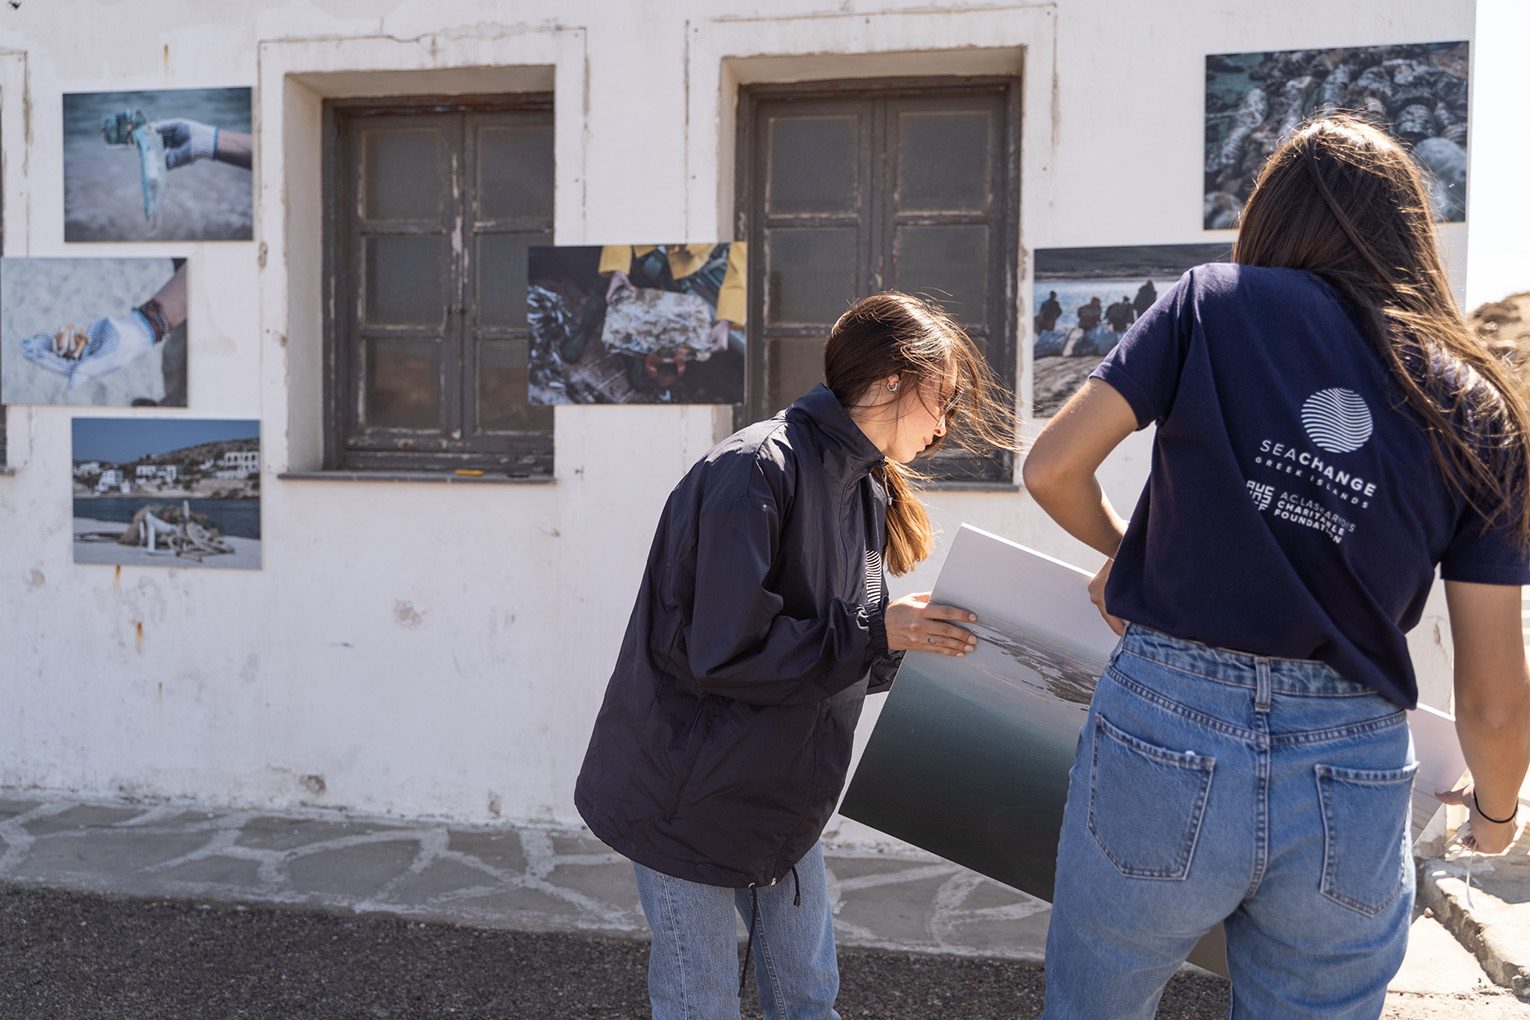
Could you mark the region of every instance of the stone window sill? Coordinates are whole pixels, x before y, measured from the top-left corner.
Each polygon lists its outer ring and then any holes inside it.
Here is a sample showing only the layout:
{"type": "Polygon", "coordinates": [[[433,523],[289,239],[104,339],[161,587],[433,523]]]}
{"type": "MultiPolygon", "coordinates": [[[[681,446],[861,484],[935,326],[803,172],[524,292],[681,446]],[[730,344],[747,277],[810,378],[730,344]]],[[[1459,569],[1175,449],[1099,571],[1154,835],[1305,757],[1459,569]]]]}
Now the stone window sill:
{"type": "Polygon", "coordinates": [[[554,484],[555,478],[548,476],[512,476],[486,472],[480,475],[469,475],[441,472],[325,470],[313,471],[292,471],[278,473],[276,477],[283,481],[396,482],[427,482],[434,483],[540,485],[554,484]]]}

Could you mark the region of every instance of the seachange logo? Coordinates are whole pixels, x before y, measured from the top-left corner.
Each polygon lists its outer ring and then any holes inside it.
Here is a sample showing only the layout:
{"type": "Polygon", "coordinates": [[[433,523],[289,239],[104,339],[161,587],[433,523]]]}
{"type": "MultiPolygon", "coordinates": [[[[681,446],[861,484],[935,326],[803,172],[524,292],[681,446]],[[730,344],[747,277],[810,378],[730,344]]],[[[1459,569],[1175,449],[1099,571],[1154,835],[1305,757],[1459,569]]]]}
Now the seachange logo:
{"type": "Polygon", "coordinates": [[[1373,430],[1373,421],[1368,406],[1362,397],[1353,391],[1345,388],[1328,388],[1315,393],[1303,404],[1301,415],[1304,427],[1311,441],[1322,449],[1332,453],[1349,453],[1360,449],[1369,439],[1373,430]]]}

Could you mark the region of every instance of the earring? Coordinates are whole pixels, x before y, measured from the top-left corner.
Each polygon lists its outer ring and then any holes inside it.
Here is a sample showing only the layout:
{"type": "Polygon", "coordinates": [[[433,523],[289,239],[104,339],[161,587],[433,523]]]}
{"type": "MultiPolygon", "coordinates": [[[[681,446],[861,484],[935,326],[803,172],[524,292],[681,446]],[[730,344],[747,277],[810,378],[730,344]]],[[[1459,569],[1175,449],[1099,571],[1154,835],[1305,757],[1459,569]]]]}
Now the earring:
{"type": "Polygon", "coordinates": [[[899,385],[897,381],[892,381],[887,383],[886,387],[889,392],[897,392],[899,385]]]}

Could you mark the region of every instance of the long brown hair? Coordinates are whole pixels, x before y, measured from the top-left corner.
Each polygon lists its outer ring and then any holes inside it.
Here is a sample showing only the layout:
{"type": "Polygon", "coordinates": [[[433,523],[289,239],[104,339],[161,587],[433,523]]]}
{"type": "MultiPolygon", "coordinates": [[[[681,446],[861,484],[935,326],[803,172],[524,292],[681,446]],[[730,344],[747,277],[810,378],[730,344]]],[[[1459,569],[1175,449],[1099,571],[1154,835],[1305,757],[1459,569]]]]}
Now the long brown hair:
{"type": "Polygon", "coordinates": [[[1437,462],[1448,483],[1490,524],[1514,528],[1523,546],[1530,547],[1530,501],[1525,498],[1530,456],[1530,398],[1511,367],[1468,328],[1452,295],[1438,252],[1427,191],[1410,155],[1381,130],[1349,115],[1328,115],[1308,121],[1282,143],[1265,163],[1243,212],[1233,258],[1240,264],[1305,269],[1327,280],[1350,301],[1371,341],[1422,422],[1437,462]]]}
{"type": "MultiPolygon", "coordinates": [[[[825,348],[825,381],[844,408],[851,412],[869,406],[868,395],[888,376],[901,376],[904,385],[916,387],[922,401],[926,380],[944,381],[954,366],[958,390],[956,406],[945,430],[960,445],[981,453],[997,448],[1014,449],[1017,437],[1013,395],[997,379],[980,351],[957,322],[935,303],[890,290],[860,299],[841,316],[830,332],[825,348]]],[[[906,574],[931,553],[934,535],[927,513],[915,493],[915,485],[925,477],[917,470],[888,458],[884,468],[890,499],[887,521],[886,567],[894,574],[906,574]]],[[[933,452],[944,439],[939,436],[926,452],[933,452]]]]}

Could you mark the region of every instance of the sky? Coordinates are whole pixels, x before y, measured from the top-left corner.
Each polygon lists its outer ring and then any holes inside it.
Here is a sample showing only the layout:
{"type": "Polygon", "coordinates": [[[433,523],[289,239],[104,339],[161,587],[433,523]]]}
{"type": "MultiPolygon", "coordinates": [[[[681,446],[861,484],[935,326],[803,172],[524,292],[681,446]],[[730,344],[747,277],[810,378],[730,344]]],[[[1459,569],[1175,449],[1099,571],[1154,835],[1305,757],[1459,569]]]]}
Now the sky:
{"type": "Polygon", "coordinates": [[[77,418],[73,420],[73,461],[131,462],[142,456],[155,456],[171,450],[219,440],[259,438],[259,422],[252,420],[77,418]]]}
{"type": "Polygon", "coordinates": [[[1525,0],[1478,0],[1471,89],[1468,189],[1468,243],[1467,310],[1517,292],[1530,291],[1530,185],[1530,120],[1525,113],[1530,101],[1530,78],[1524,74],[1525,44],[1530,40],[1530,3],[1525,0]]]}

